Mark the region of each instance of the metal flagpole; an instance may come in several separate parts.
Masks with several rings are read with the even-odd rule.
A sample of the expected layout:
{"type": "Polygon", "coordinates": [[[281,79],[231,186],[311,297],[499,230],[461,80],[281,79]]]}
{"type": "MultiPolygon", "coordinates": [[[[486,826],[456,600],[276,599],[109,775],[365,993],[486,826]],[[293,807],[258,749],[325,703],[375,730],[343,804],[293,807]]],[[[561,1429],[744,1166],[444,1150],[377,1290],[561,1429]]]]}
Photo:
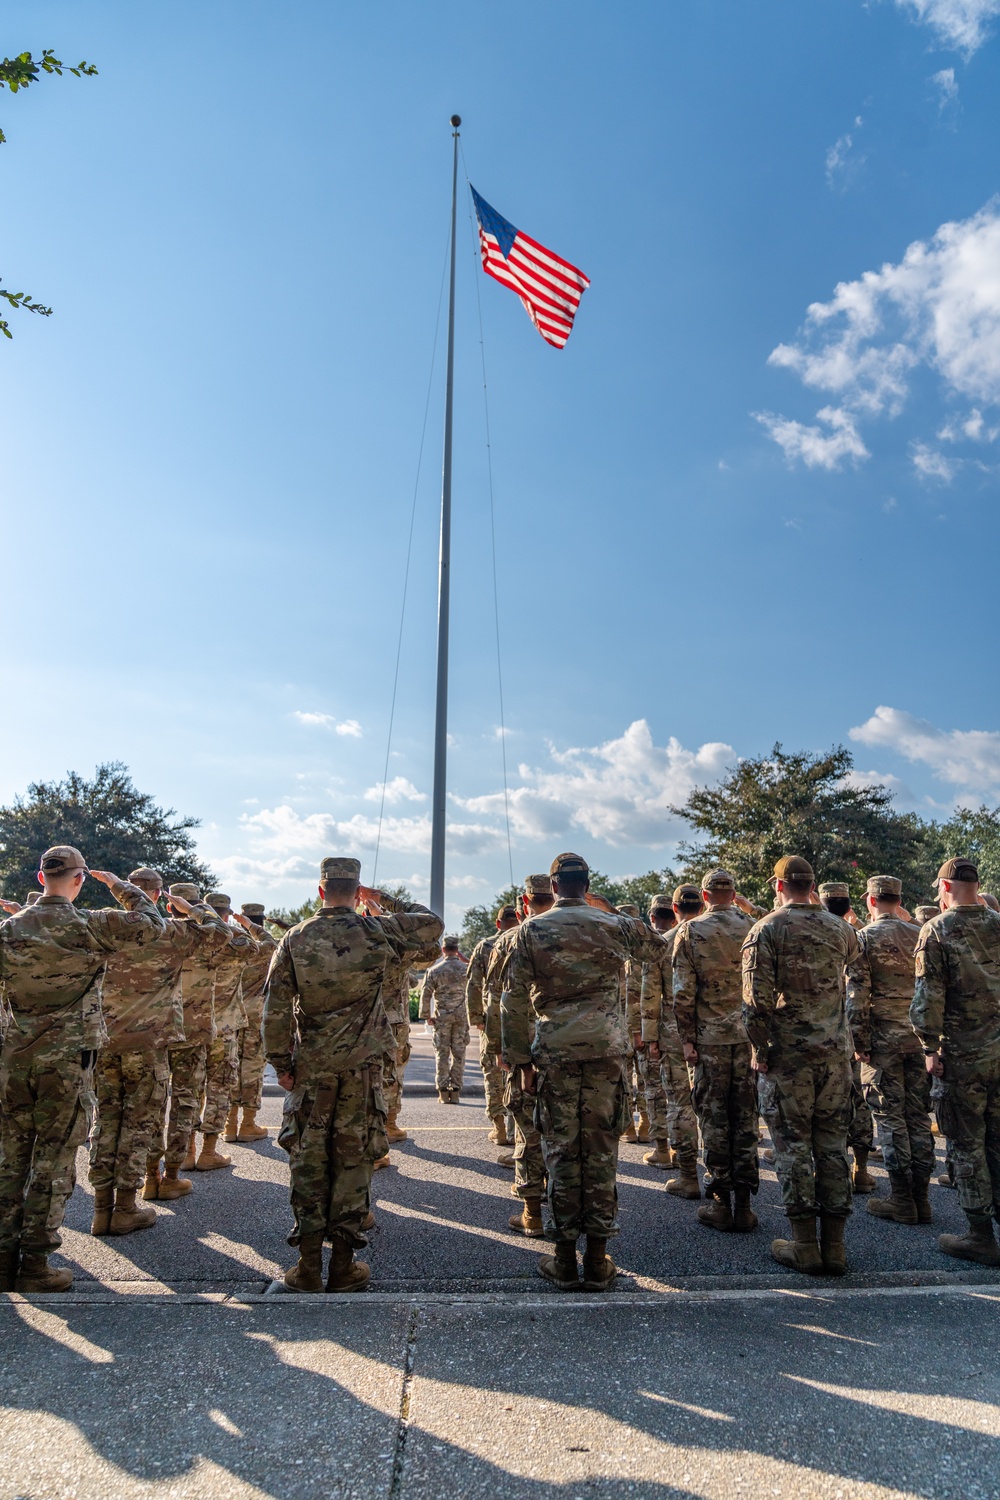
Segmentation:
{"type": "Polygon", "coordinates": [[[449,119],[453,130],[453,176],[448,330],[440,541],[436,701],[432,809],[432,834],[430,888],[430,907],[437,915],[444,915],[447,772],[447,722],[450,573],[453,395],[457,184],[460,116],[454,115],[449,119]]]}

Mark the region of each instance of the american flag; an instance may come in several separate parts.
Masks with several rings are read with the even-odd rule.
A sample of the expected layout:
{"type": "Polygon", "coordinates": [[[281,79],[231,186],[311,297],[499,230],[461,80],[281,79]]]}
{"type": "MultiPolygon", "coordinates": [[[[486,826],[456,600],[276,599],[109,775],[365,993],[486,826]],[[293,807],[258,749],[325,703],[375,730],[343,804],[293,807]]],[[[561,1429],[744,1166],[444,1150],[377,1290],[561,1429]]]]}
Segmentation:
{"type": "Polygon", "coordinates": [[[589,279],[577,268],[516,228],[471,188],[479,225],[480,244],[484,272],[517,293],[541,336],[552,346],[562,348],[567,342],[583,292],[590,284],[589,279]]]}

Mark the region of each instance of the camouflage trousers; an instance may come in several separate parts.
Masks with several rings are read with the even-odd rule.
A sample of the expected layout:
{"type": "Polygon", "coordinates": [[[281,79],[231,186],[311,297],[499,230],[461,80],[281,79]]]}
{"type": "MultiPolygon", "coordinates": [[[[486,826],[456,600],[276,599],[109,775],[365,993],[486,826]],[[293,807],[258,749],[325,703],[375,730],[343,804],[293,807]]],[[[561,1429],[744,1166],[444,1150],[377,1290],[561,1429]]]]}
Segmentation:
{"type": "Polygon", "coordinates": [[[692,1101],[690,1076],[679,1041],[668,1050],[661,1045],[660,1077],[666,1102],[667,1135],[671,1148],[676,1154],[680,1166],[695,1168],[698,1156],[698,1124],[692,1101]]]}
{"type": "Polygon", "coordinates": [[[483,1073],[485,1092],[485,1115],[491,1122],[504,1112],[505,1075],[497,1060],[497,1050],[495,1042],[491,1040],[484,1026],[480,1038],[480,1065],[483,1073]]]}
{"type": "Polygon", "coordinates": [[[907,1175],[912,1171],[929,1177],[934,1169],[935,1154],[930,1122],[930,1079],[921,1050],[902,1052],[894,1050],[872,1054],[870,1065],[862,1065],[862,1078],[867,1102],[871,1109],[878,1127],[878,1136],[887,1172],[907,1175]]]}
{"type": "Polygon", "coordinates": [[[386,1059],[383,1071],[383,1088],[387,1108],[390,1113],[398,1113],[402,1105],[402,1094],[405,1068],[411,1055],[411,1048],[409,1040],[410,1030],[409,1021],[391,1023],[396,1045],[394,1056],[386,1059]]]}
{"type": "Polygon", "coordinates": [[[644,1108],[644,1095],[642,1071],[639,1060],[640,1055],[631,1046],[624,1059],[625,1077],[631,1111],[633,1117],[638,1109],[644,1108]]]}
{"type": "Polygon", "coordinates": [[[237,1079],[232,1101],[243,1109],[255,1111],[260,1109],[262,1102],[265,1062],[261,1024],[262,1019],[259,1014],[250,1018],[248,1025],[237,1033],[237,1079]]]}
{"type": "Polygon", "coordinates": [[[943,1086],[937,1113],[940,1127],[946,1133],[960,1207],[969,1215],[1000,1215],[1000,1059],[994,1057],[960,1062],[945,1057],[943,1086]]]}
{"type": "Polygon", "coordinates": [[[636,1061],[642,1083],[645,1109],[649,1120],[649,1131],[650,1139],[655,1142],[667,1142],[670,1136],[668,1120],[668,1104],[662,1081],[660,1065],[651,1062],[647,1047],[636,1053],[636,1061]]]}
{"type": "Polygon", "coordinates": [[[124,1052],[100,1051],[95,1069],[96,1117],[91,1137],[89,1179],[94,1188],[111,1186],[126,1191],[138,1189],[143,1182],[146,1160],[161,1129],[170,1073],[167,1052],[129,1051],[124,1052]]]}
{"type": "Polygon", "coordinates": [[[629,1121],[628,1087],[622,1060],[553,1063],[537,1073],[535,1123],[541,1134],[542,1156],[548,1176],[546,1236],[559,1243],[575,1243],[581,1233],[606,1238],[618,1233],[616,1177],[620,1137],[629,1121]]]}
{"type": "Polygon", "coordinates": [[[204,1089],[208,1043],[197,1043],[171,1047],[167,1053],[170,1072],[170,1092],[169,1113],[160,1142],[167,1166],[180,1166],[187,1154],[189,1144],[195,1125],[204,1089]]]}
{"type": "Polygon", "coordinates": [[[851,1149],[871,1150],[874,1143],[874,1125],[872,1111],[867,1100],[862,1077],[862,1065],[859,1060],[853,1060],[851,1064],[852,1083],[851,1094],[851,1118],[848,1135],[848,1144],[851,1149]]]}
{"type": "Polygon", "coordinates": [[[30,1056],[23,1053],[14,1058],[0,1052],[0,1251],[48,1251],[61,1245],[60,1232],[67,1202],[75,1187],[77,1150],[87,1136],[93,1105],[93,1053],[75,1052],[67,1056],[52,1049],[30,1056]]]}
{"type": "Polygon", "coordinates": [[[204,1135],[222,1134],[237,1086],[239,1066],[237,1034],[227,1035],[216,1037],[207,1049],[203,1105],[200,1128],[204,1135]]]}
{"type": "Polygon", "coordinates": [[[433,1038],[436,1055],[435,1085],[439,1091],[461,1090],[463,1080],[466,1051],[469,1038],[469,1028],[464,1014],[454,1015],[446,1014],[437,1018],[433,1030],[433,1038]]]}
{"type": "Polygon", "coordinates": [[[385,1130],[387,1112],[378,1064],[300,1083],[286,1097],[278,1142],[289,1154],[291,1191],[290,1199],[296,1225],[288,1243],[296,1245],[304,1235],[321,1231],[327,1239],[337,1234],[355,1248],[368,1244],[361,1227],[369,1208],[373,1162],[389,1150],[385,1130]]]}
{"type": "Polygon", "coordinates": [[[846,1148],[851,1106],[851,1067],[844,1054],[815,1057],[803,1051],[790,1057],[773,1058],[768,1072],[759,1076],[759,1105],[771,1135],[783,1209],[790,1220],[825,1213],[834,1218],[852,1213],[852,1188],[846,1148]]]}
{"type": "Polygon", "coordinates": [[[698,1061],[694,1070],[693,1100],[701,1130],[706,1171],[706,1192],[713,1195],[718,1190],[727,1192],[736,1186],[749,1187],[755,1194],[759,1185],[757,1145],[759,1134],[757,1104],[756,1077],[751,1068],[751,1051],[749,1043],[731,1044],[698,1044],[698,1061]]]}
{"type": "Polygon", "coordinates": [[[505,1085],[501,1108],[506,1108],[514,1123],[514,1177],[513,1192],[520,1200],[540,1199],[545,1191],[545,1174],[540,1133],[535,1123],[535,1097],[525,1093],[521,1086],[520,1068],[504,1073],[505,1085]]]}

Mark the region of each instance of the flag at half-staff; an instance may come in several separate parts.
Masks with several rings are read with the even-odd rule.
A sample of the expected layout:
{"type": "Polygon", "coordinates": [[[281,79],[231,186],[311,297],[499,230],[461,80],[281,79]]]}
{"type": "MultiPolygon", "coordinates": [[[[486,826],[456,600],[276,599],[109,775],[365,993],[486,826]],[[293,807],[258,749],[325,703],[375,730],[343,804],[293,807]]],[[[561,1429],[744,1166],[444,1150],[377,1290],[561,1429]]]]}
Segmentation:
{"type": "Polygon", "coordinates": [[[471,188],[478,220],[483,271],[517,293],[543,339],[554,347],[562,348],[567,342],[582,295],[590,283],[582,271],[516,228],[471,188]]]}

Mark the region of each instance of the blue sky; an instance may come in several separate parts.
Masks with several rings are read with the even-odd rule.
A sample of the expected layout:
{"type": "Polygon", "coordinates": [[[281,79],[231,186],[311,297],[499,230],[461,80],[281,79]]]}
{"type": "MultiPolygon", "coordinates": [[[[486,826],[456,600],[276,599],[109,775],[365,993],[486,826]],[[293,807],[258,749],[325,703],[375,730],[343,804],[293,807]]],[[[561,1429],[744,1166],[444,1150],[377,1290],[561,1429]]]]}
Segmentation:
{"type": "MultiPolygon", "coordinates": [[[[489,388],[515,877],[573,846],[614,875],[667,863],[683,830],[668,808],[743,754],[850,743],[860,772],[889,779],[902,805],[929,812],[1000,797],[996,576],[1000,409],[999,0],[671,0],[671,4],[536,4],[528,31],[482,6],[178,0],[169,6],[14,1],[3,8],[2,47],[96,61],[98,79],[45,79],[15,98],[2,94],[0,277],[56,309],[50,320],[11,315],[16,340],[0,349],[6,726],[0,745],[0,796],[6,802],[30,781],[120,758],[159,800],[202,819],[201,848],[235,898],[293,902],[310,892],[323,853],[357,852],[371,875],[412,499],[447,235],[451,111],[461,112],[467,172],[491,205],[592,278],[566,351],[546,347],[513,295],[477,272],[466,193],[460,201],[448,916],[507,882],[477,281],[489,388]]],[[[442,386],[440,344],[420,482],[379,875],[427,891],[442,386]]]]}

